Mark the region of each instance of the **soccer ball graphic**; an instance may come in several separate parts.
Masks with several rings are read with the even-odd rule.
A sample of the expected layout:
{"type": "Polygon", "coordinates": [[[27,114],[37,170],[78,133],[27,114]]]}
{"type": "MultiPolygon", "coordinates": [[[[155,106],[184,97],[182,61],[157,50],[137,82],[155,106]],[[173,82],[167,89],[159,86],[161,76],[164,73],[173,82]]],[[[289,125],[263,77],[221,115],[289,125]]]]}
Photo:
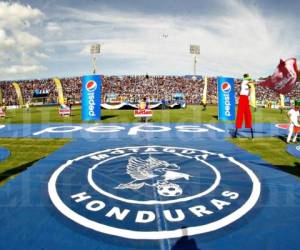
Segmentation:
{"type": "Polygon", "coordinates": [[[182,190],[180,186],[176,184],[172,183],[163,183],[165,184],[161,184],[157,185],[157,190],[159,195],[163,196],[170,197],[180,196],[182,194],[182,190]]]}

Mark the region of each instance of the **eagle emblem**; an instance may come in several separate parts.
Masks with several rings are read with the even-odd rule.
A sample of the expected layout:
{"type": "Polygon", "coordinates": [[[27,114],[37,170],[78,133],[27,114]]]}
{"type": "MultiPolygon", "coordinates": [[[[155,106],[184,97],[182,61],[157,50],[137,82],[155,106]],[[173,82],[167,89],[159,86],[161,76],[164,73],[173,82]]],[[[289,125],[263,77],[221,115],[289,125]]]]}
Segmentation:
{"type": "Polygon", "coordinates": [[[181,195],[183,191],[180,186],[172,181],[183,178],[188,181],[191,175],[179,172],[180,168],[177,164],[171,164],[166,161],[160,160],[150,156],[149,158],[145,160],[141,158],[131,156],[128,161],[127,169],[127,173],[133,180],[127,183],[120,184],[114,189],[129,189],[136,190],[141,188],[145,186],[155,187],[158,193],[163,196],[177,196],[181,195]]]}

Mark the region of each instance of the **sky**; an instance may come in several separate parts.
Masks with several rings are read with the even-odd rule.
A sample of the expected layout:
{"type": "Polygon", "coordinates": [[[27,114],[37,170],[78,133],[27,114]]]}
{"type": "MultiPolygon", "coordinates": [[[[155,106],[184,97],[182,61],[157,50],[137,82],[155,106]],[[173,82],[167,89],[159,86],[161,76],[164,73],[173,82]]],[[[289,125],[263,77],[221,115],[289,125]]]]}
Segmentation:
{"type": "Polygon", "coordinates": [[[0,80],[34,79],[38,78],[80,76],[91,73],[91,57],[89,52],[90,44],[101,43],[101,53],[97,57],[97,73],[107,75],[180,75],[193,74],[193,57],[189,53],[190,44],[200,45],[200,54],[197,59],[197,74],[212,76],[224,76],[239,77],[246,72],[257,78],[272,74],[280,58],[286,59],[294,56],[300,61],[300,33],[299,28],[300,18],[297,12],[300,8],[300,1],[296,0],[266,0],[262,1],[246,0],[212,0],[208,1],[200,0],[89,0],[82,1],[76,0],[28,0],[24,1],[0,1],[0,80]]]}

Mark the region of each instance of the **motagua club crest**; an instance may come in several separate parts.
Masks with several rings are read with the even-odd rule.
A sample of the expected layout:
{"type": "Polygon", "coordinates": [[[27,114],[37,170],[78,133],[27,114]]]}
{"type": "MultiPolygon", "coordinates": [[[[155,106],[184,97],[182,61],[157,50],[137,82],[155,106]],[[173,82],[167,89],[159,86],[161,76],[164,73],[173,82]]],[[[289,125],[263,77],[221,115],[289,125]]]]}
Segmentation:
{"type": "Polygon", "coordinates": [[[190,175],[178,172],[176,171],[181,168],[176,164],[171,164],[165,161],[159,160],[153,157],[149,157],[148,159],[144,160],[140,158],[130,157],[128,163],[127,168],[127,172],[134,180],[130,182],[125,184],[121,184],[116,187],[118,189],[127,189],[125,188],[134,189],[140,189],[145,185],[151,187],[155,187],[159,195],[166,196],[178,196],[182,194],[182,190],[180,186],[175,183],[173,183],[170,181],[183,178],[189,180],[190,175]],[[146,181],[151,181],[150,183],[146,181]]]}
{"type": "Polygon", "coordinates": [[[223,154],[205,150],[167,146],[135,146],[133,147],[113,148],[87,154],[68,161],[59,167],[52,175],[48,184],[48,190],[50,198],[55,207],[65,216],[81,226],[106,234],[131,239],[145,239],[152,240],[183,237],[182,227],[186,235],[194,235],[213,232],[239,220],[249,212],[255,205],[260,197],[261,187],[260,181],[252,170],[232,157],[223,154]]]}

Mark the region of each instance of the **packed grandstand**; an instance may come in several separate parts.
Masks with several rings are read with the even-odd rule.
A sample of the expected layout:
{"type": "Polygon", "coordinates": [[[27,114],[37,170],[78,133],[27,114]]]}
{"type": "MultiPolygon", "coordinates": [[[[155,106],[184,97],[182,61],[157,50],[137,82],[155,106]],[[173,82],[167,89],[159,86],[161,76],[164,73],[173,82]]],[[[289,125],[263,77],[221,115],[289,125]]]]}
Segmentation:
{"type": "MultiPolygon", "coordinates": [[[[161,102],[159,101],[171,102],[175,93],[180,93],[184,96],[186,104],[199,104],[202,98],[204,85],[204,79],[200,76],[196,81],[189,77],[179,76],[151,76],[145,75],[143,76],[103,76],[102,91],[102,102],[128,102],[135,103],[142,99],[144,96],[148,96],[151,102],[161,102]]],[[[4,81],[0,81],[0,93],[2,102],[1,104],[6,106],[19,105],[19,102],[16,89],[13,83],[17,83],[20,89],[24,103],[54,104],[58,103],[58,92],[57,87],[54,83],[53,78],[38,80],[4,81]]],[[[81,99],[81,77],[71,77],[69,78],[61,78],[60,80],[63,92],[64,98],[75,103],[80,103],[81,99]]],[[[259,86],[256,87],[256,98],[259,103],[264,105],[271,101],[279,101],[279,94],[270,89],[259,86]]],[[[213,104],[217,103],[217,77],[209,77],[207,88],[207,104],[213,104]]],[[[297,87],[287,96],[291,99],[297,99],[300,95],[300,81],[297,87]]],[[[236,93],[239,93],[240,80],[236,78],[235,83],[236,93]]]]}

